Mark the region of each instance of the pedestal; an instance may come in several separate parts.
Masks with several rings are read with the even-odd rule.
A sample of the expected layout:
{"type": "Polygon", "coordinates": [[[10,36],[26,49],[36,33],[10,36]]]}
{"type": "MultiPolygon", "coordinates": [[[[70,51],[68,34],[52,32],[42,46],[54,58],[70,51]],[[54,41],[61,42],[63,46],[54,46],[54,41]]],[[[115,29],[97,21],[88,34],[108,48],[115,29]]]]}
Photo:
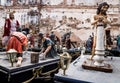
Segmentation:
{"type": "Polygon", "coordinates": [[[104,43],[105,45],[104,40],[105,39],[104,36],[105,38],[104,31],[105,33],[103,24],[98,24],[97,29],[97,35],[96,42],[95,53],[95,57],[94,55],[93,60],[87,60],[83,63],[82,67],[85,69],[95,70],[107,72],[112,72],[112,66],[111,68],[110,64],[108,64],[106,63],[105,65],[104,60],[105,50],[104,43]]]}
{"type": "Polygon", "coordinates": [[[104,32],[104,28],[103,24],[99,24],[97,28],[97,34],[96,43],[95,52],[95,56],[93,58],[95,62],[94,61],[94,65],[99,66],[104,66],[103,62],[104,60],[105,51],[103,50],[105,50],[104,45],[105,44],[104,41],[104,36],[105,38],[104,32]]]}
{"type": "Polygon", "coordinates": [[[104,66],[97,66],[95,65],[95,61],[93,60],[87,59],[87,61],[86,59],[82,65],[82,68],[90,70],[100,71],[103,72],[112,73],[113,71],[112,66],[110,64],[104,63],[103,62],[104,66]]]}

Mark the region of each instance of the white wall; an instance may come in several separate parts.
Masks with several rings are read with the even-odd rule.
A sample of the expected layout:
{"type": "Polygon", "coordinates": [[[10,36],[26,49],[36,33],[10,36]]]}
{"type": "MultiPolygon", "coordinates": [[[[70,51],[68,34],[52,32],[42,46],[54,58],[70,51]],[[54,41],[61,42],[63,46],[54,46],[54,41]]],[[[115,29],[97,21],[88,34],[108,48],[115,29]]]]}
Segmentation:
{"type": "MultiPolygon", "coordinates": [[[[82,4],[83,3],[85,5],[96,5],[97,2],[98,4],[102,2],[108,2],[106,3],[115,5],[119,3],[119,0],[75,0],[75,4],[78,5],[82,4]]],[[[56,5],[64,1],[62,0],[43,0],[43,3],[46,4],[48,3],[52,5],[56,5]]],[[[73,4],[72,1],[73,0],[67,0],[67,5],[69,5],[73,4]]]]}

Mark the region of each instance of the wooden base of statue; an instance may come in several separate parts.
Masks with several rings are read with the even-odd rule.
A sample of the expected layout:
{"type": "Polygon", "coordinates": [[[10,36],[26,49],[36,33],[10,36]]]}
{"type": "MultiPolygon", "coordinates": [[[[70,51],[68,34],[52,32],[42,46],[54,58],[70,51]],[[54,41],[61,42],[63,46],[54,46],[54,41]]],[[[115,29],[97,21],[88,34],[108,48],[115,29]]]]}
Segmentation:
{"type": "Polygon", "coordinates": [[[94,62],[96,61],[92,60],[86,59],[88,60],[84,61],[83,65],[82,63],[82,68],[90,70],[100,71],[103,72],[112,73],[113,71],[113,70],[110,64],[104,63],[104,66],[98,66],[94,65],[94,62]]]}

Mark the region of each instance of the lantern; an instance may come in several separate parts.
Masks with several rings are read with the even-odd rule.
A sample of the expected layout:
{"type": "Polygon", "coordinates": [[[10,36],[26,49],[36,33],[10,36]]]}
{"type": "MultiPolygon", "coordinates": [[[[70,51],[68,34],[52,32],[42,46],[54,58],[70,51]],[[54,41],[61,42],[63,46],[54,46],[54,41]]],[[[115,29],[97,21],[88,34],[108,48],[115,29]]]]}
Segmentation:
{"type": "Polygon", "coordinates": [[[7,56],[10,62],[12,67],[13,67],[13,64],[16,60],[17,51],[15,49],[11,49],[7,51],[7,56]]]}

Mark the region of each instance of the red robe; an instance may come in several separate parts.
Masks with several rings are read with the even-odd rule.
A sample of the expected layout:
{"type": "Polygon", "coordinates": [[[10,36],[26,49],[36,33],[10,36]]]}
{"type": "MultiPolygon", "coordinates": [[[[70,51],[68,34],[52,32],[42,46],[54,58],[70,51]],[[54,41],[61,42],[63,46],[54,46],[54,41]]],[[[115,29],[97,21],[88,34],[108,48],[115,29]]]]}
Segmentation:
{"type": "MultiPolygon", "coordinates": [[[[10,19],[6,19],[5,22],[4,26],[4,30],[3,37],[6,36],[10,36],[10,34],[11,24],[10,19]]],[[[19,23],[16,19],[16,31],[19,26],[19,23]]]]}
{"type": "Polygon", "coordinates": [[[10,38],[8,42],[7,48],[7,52],[9,49],[15,49],[18,53],[22,53],[23,51],[23,46],[27,47],[28,41],[27,37],[22,33],[20,32],[13,32],[11,37],[10,38]]]}

